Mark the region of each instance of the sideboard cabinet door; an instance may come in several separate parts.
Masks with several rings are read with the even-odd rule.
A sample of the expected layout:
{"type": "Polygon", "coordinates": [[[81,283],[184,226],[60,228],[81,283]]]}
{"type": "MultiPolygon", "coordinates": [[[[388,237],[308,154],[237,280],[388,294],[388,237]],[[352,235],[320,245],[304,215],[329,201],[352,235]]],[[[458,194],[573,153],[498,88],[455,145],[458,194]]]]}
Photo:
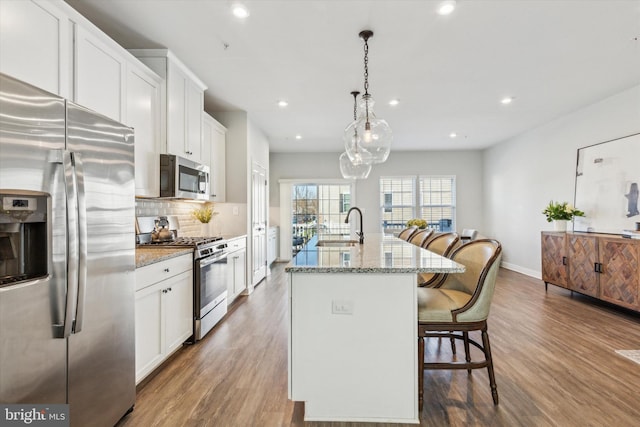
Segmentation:
{"type": "Polygon", "coordinates": [[[542,261],[542,278],[544,282],[568,288],[568,264],[565,238],[566,233],[543,232],[541,245],[542,249],[541,257],[542,261]]]}
{"type": "Polygon", "coordinates": [[[598,274],[595,268],[598,258],[598,252],[597,237],[588,236],[573,234],[567,236],[568,241],[569,263],[569,277],[570,289],[596,298],[599,296],[598,281],[598,274]]]}
{"type": "Polygon", "coordinates": [[[640,306],[638,295],[640,286],[640,244],[636,241],[625,240],[618,238],[599,238],[599,250],[601,266],[600,279],[600,299],[632,309],[638,310],[640,306]]]}

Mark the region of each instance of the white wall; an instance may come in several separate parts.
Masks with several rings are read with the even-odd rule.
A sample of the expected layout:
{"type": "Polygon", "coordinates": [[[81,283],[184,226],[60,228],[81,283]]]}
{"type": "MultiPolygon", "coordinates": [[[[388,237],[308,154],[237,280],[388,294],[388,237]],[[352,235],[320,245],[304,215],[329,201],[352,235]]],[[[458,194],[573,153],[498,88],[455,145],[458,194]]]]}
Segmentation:
{"type": "MultiPolygon", "coordinates": [[[[483,169],[482,165],[483,157],[481,151],[448,151],[400,152],[392,150],[388,160],[384,163],[373,167],[369,177],[365,180],[358,180],[356,184],[357,206],[364,210],[364,232],[380,233],[380,215],[379,176],[421,175],[456,175],[457,183],[457,229],[470,228],[478,229],[484,235],[483,210],[483,190],[482,183],[483,169]]],[[[270,203],[272,215],[280,203],[278,179],[341,179],[338,161],[339,153],[271,153],[270,176],[270,203]]]]}
{"type": "Polygon", "coordinates": [[[553,229],[541,212],[550,200],[574,202],[575,172],[578,148],[640,132],[640,85],[581,109],[488,149],[484,153],[484,215],[487,234],[500,240],[504,247],[503,264],[507,267],[535,277],[541,277],[540,231],[553,229]]]}

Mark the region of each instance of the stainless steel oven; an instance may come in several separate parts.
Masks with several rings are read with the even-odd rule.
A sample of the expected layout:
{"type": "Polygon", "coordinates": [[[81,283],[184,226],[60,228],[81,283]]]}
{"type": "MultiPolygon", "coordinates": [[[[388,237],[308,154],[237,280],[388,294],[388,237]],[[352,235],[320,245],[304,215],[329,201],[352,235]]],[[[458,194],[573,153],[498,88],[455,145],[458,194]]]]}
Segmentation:
{"type": "MultiPolygon", "coordinates": [[[[228,275],[227,258],[228,254],[227,243],[220,237],[177,237],[179,224],[177,217],[169,216],[167,217],[137,217],[136,228],[136,241],[139,246],[154,247],[184,247],[193,248],[194,253],[193,272],[194,299],[193,306],[193,335],[190,341],[194,342],[203,338],[224,316],[227,312],[227,291],[228,275]],[[158,238],[163,234],[158,231],[158,227],[169,229],[170,233],[166,233],[169,238],[165,239],[158,238]]],[[[0,246],[0,251],[5,249],[0,246]]]]}
{"type": "Polygon", "coordinates": [[[228,255],[227,244],[220,240],[213,245],[196,250],[194,266],[194,337],[196,341],[201,339],[220,321],[227,311],[227,298],[228,266],[227,259],[228,255]]]}

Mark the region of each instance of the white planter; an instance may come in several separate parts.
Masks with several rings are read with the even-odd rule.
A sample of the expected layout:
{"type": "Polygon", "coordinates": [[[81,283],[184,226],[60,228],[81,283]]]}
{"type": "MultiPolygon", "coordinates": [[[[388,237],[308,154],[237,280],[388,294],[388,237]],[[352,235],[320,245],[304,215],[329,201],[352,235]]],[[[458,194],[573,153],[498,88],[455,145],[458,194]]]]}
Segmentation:
{"type": "Polygon", "coordinates": [[[566,232],[567,230],[567,220],[554,220],[553,222],[554,226],[554,230],[557,232],[566,232]]]}

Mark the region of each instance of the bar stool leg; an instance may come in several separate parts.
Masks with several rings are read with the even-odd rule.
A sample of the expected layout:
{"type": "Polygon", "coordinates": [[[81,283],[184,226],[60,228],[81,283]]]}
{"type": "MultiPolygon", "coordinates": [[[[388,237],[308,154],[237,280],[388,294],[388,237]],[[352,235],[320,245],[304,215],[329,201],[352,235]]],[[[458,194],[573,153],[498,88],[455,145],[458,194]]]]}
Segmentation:
{"type": "Polygon", "coordinates": [[[418,338],[418,377],[419,381],[418,386],[419,408],[419,412],[422,412],[423,405],[424,383],[424,351],[425,353],[424,344],[424,339],[421,335],[418,338]]]}
{"type": "Polygon", "coordinates": [[[488,365],[487,368],[489,377],[492,396],[494,404],[498,406],[498,395],[497,388],[493,366],[490,344],[486,325],[482,330],[482,334],[483,348],[488,365]]]}
{"type": "MultiPolygon", "coordinates": [[[[464,333],[463,331],[463,336],[465,355],[465,359],[467,363],[471,363],[470,351],[469,338],[469,333],[465,331],[464,333]]],[[[472,368],[467,368],[468,374],[472,374],[472,368]]]]}

